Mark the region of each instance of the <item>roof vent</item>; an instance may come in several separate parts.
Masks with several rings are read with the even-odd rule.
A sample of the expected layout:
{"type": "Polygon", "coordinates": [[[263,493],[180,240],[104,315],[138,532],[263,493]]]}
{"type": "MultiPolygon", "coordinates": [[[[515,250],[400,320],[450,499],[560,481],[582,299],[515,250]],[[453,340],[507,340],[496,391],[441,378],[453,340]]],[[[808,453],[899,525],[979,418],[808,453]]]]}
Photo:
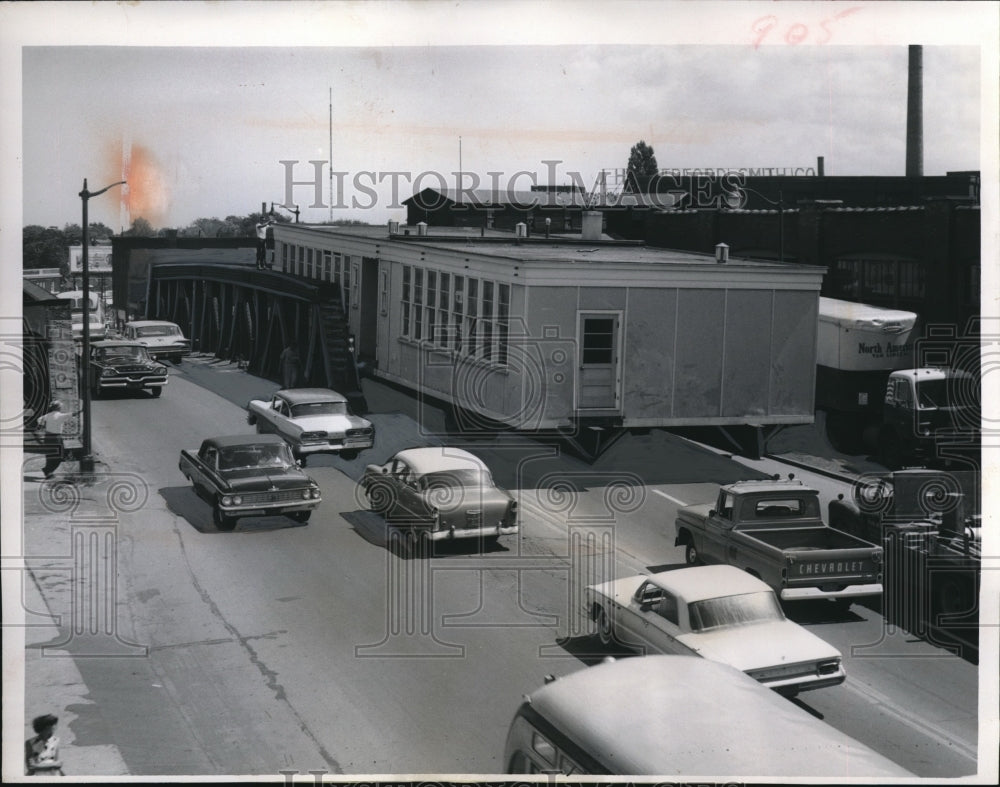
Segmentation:
{"type": "Polygon", "coordinates": [[[390,235],[394,235],[399,233],[399,221],[389,220],[388,223],[388,230],[390,235]]]}
{"type": "Polygon", "coordinates": [[[715,247],[715,258],[717,263],[724,264],[728,262],[729,258],[729,245],[725,243],[718,243],[715,247]]]}
{"type": "Polygon", "coordinates": [[[515,231],[516,237],[521,238],[527,238],[527,224],[523,222],[520,222],[515,225],[515,231]]]}
{"type": "Polygon", "coordinates": [[[420,222],[416,225],[417,227],[417,236],[426,236],[427,234],[428,224],[425,222],[420,222]]]}

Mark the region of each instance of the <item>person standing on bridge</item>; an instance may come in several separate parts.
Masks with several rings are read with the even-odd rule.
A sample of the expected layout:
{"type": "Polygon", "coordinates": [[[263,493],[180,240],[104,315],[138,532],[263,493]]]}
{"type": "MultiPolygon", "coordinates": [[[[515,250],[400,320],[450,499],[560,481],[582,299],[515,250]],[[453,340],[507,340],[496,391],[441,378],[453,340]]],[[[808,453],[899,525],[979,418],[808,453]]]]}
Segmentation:
{"type": "Polygon", "coordinates": [[[256,265],[258,270],[265,270],[266,264],[267,232],[271,225],[272,221],[263,221],[256,224],[257,246],[256,265]]]}
{"type": "Polygon", "coordinates": [[[293,388],[297,384],[299,373],[299,365],[300,361],[298,353],[293,343],[289,343],[279,356],[279,360],[284,388],[293,388]]]}

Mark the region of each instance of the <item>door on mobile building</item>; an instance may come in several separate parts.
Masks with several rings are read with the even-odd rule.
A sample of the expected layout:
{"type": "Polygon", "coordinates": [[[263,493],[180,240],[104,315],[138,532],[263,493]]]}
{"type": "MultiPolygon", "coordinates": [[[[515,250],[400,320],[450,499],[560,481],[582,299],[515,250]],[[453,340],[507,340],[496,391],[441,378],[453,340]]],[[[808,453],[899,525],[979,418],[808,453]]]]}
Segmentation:
{"type": "Polygon", "coordinates": [[[579,312],[578,347],[579,362],[577,381],[577,408],[581,410],[620,410],[620,334],[621,312],[579,312]]]}

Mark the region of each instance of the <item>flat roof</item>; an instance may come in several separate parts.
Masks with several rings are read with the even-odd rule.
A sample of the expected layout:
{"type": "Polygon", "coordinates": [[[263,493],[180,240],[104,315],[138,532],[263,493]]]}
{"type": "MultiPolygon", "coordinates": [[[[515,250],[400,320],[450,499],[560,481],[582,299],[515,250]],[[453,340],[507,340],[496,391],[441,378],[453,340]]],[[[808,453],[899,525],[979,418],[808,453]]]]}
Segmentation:
{"type": "Polygon", "coordinates": [[[283,224],[276,226],[276,236],[293,229],[324,235],[358,238],[385,243],[396,242],[421,248],[453,252],[459,250],[485,257],[514,260],[520,263],[558,263],[567,262],[618,263],[660,265],[694,265],[715,268],[754,268],[776,270],[823,270],[822,266],[733,257],[725,264],[717,263],[713,252],[700,253],[648,246],[634,241],[582,241],[555,235],[549,239],[539,238],[537,234],[528,238],[518,238],[508,232],[489,231],[484,235],[476,228],[429,227],[427,236],[390,234],[386,226],[346,226],[283,224]]]}

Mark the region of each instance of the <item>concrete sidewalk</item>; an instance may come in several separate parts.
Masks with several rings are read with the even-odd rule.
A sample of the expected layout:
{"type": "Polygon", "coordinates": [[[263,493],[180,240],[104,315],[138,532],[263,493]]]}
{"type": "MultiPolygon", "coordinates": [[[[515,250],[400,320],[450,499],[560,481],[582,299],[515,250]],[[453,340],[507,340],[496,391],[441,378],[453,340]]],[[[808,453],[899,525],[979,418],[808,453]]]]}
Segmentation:
{"type": "MultiPolygon", "coordinates": [[[[69,779],[81,776],[122,776],[130,774],[117,747],[109,743],[111,735],[72,655],[63,648],[71,645],[71,614],[74,586],[79,583],[80,559],[74,559],[70,518],[86,519],[89,511],[104,505],[97,501],[103,496],[83,483],[65,483],[79,470],[76,462],[63,462],[52,481],[42,483],[41,468],[43,457],[25,454],[23,494],[23,546],[26,568],[20,572],[21,601],[24,611],[24,738],[32,737],[31,718],[50,712],[60,718],[57,733],[64,772],[69,779]]],[[[23,761],[4,762],[4,781],[38,781],[23,775],[23,761]]]]}

